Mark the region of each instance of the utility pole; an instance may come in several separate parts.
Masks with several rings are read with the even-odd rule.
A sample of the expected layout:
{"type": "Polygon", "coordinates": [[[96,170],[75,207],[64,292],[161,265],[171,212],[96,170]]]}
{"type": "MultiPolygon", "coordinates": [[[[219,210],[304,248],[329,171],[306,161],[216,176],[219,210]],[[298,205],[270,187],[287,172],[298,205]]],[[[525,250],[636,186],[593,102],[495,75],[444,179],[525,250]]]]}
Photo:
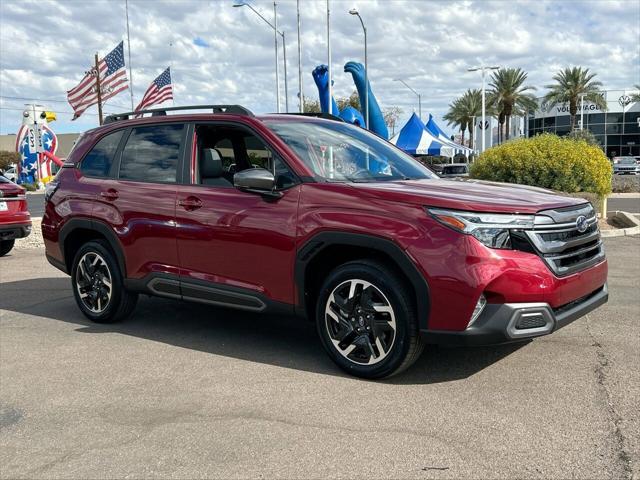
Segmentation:
{"type": "Polygon", "coordinates": [[[98,56],[98,52],[95,55],[95,71],[96,81],[97,97],[98,105],[99,125],[103,124],[102,100],[100,78],[99,61],[98,56]]]}

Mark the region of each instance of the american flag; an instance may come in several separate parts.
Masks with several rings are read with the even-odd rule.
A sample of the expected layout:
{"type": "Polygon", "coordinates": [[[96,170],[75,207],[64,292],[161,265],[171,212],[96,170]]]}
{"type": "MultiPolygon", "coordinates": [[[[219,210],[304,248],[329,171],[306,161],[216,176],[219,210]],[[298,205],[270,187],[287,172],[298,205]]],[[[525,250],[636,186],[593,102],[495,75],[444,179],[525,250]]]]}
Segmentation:
{"type": "MultiPolygon", "coordinates": [[[[117,47],[98,62],[100,78],[101,98],[103,103],[108,99],[128,88],[128,81],[125,68],[123,42],[120,42],[117,47]]],[[[68,101],[74,111],[73,121],[82,115],[86,109],[98,102],[97,90],[94,67],[89,71],[78,85],[67,92],[68,101]]]]}
{"type": "Polygon", "coordinates": [[[167,100],[173,99],[172,88],[172,84],[170,71],[170,67],[169,67],[164,71],[152,82],[135,110],[136,111],[142,110],[153,105],[159,104],[167,100]]]}

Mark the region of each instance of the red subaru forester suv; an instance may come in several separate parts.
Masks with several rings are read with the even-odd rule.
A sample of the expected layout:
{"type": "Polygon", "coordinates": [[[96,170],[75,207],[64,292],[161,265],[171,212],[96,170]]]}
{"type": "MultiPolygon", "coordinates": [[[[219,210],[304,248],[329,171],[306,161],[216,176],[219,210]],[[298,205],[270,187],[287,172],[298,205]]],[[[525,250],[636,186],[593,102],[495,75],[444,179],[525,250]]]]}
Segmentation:
{"type": "Polygon", "coordinates": [[[367,131],[336,119],[287,114],[258,116],[239,106],[198,106],[212,113],[167,114],[167,110],[186,110],[182,107],[155,110],[148,118],[131,119],[132,113],[109,117],[105,125],[82,135],[46,194],[47,202],[42,227],[48,261],[71,276],[73,292],[81,312],[95,322],[115,322],[132,313],[139,292],[255,312],[278,312],[299,315],[315,322],[322,343],[335,363],[353,375],[377,379],[403,371],[417,359],[426,343],[493,344],[520,341],[551,333],[607,302],[607,265],[594,210],[589,202],[530,187],[474,181],[450,181],[441,179],[402,151],[367,131]]]}

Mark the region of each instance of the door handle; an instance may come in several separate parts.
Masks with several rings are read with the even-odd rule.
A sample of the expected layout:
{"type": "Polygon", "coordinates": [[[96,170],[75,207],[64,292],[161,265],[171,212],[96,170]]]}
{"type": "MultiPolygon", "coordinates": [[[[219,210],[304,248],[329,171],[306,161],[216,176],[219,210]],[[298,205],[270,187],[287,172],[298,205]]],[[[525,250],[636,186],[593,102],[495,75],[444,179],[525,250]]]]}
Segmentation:
{"type": "Polygon", "coordinates": [[[119,195],[117,191],[114,189],[108,189],[108,190],[100,192],[100,196],[108,200],[112,201],[117,199],[119,195]]]}
{"type": "Polygon", "coordinates": [[[191,210],[195,210],[202,207],[202,201],[198,198],[193,196],[189,196],[188,198],[182,199],[178,201],[178,205],[183,207],[184,209],[189,211],[191,210]]]}

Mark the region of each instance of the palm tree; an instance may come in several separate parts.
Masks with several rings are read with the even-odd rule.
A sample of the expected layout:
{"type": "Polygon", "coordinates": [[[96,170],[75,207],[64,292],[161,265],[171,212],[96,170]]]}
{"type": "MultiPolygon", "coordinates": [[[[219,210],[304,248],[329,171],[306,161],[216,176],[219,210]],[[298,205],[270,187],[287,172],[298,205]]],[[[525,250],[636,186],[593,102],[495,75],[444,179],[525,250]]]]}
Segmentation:
{"type": "Polygon", "coordinates": [[[462,137],[461,140],[464,146],[464,134],[467,129],[469,130],[469,145],[473,146],[474,122],[475,117],[481,116],[481,93],[480,89],[469,89],[460,97],[454,100],[449,106],[449,111],[442,117],[450,125],[454,125],[460,128],[462,137]]]}
{"type": "Polygon", "coordinates": [[[608,107],[600,89],[602,82],[594,80],[596,73],[590,73],[588,68],[576,67],[568,67],[560,71],[553,77],[555,83],[544,87],[549,89],[549,92],[545,95],[544,100],[548,105],[552,107],[559,103],[569,103],[569,107],[571,131],[575,130],[578,105],[582,96],[586,100],[591,102],[604,111],[608,107]]]}
{"type": "Polygon", "coordinates": [[[537,104],[535,97],[529,92],[536,89],[532,86],[524,85],[528,75],[525,71],[520,68],[502,68],[493,73],[489,86],[491,89],[489,96],[489,106],[493,105],[499,107],[499,122],[500,126],[499,131],[504,123],[506,127],[506,140],[509,140],[510,122],[512,114],[520,114],[536,108],[537,104]]]}

